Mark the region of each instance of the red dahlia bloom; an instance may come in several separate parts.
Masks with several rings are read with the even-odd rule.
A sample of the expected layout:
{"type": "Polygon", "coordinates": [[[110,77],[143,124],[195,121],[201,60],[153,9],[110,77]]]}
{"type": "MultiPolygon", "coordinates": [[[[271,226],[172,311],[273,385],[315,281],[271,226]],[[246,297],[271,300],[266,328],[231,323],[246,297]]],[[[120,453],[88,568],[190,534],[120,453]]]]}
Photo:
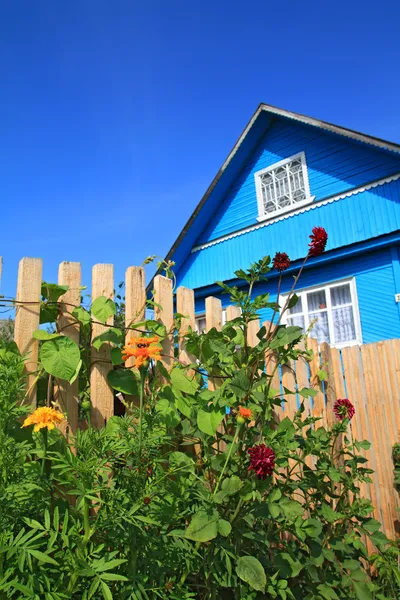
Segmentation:
{"type": "Polygon", "coordinates": [[[273,268],[274,268],[280,272],[281,272],[287,269],[290,265],[290,259],[289,257],[286,253],[276,252],[275,256],[273,260],[273,268]]]}
{"type": "Polygon", "coordinates": [[[309,247],[310,247],[309,252],[309,256],[319,256],[324,252],[328,238],[328,235],[326,231],[323,227],[314,227],[312,230],[312,235],[309,236],[311,240],[309,247]]]}
{"type": "Polygon", "coordinates": [[[250,457],[250,465],[248,469],[249,471],[253,470],[258,478],[265,480],[267,476],[272,474],[274,469],[276,456],[273,450],[264,444],[259,444],[249,449],[248,453],[250,457]]]}
{"type": "Polygon", "coordinates": [[[339,399],[334,403],[333,410],[337,419],[341,421],[345,418],[351,420],[355,413],[355,409],[351,402],[347,399],[339,399]]]}

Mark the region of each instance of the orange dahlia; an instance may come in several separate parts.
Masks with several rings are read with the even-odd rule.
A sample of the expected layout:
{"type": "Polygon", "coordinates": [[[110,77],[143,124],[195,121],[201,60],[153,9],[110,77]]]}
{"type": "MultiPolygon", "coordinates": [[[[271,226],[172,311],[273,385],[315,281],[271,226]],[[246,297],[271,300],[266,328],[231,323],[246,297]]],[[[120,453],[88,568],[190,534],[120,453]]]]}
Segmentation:
{"type": "Polygon", "coordinates": [[[240,406],[239,409],[239,414],[245,419],[251,420],[253,418],[253,414],[251,410],[251,409],[240,406]]]}
{"type": "Polygon", "coordinates": [[[34,432],[36,432],[43,428],[50,430],[54,429],[55,424],[62,422],[64,420],[64,416],[53,408],[45,407],[40,407],[34,411],[31,415],[26,418],[22,426],[23,428],[34,424],[34,432]]]}
{"type": "Polygon", "coordinates": [[[140,337],[138,338],[132,338],[123,349],[122,355],[122,359],[126,361],[133,357],[135,358],[135,367],[139,368],[143,366],[148,366],[149,360],[160,360],[162,347],[158,343],[158,337],[140,337]]]}

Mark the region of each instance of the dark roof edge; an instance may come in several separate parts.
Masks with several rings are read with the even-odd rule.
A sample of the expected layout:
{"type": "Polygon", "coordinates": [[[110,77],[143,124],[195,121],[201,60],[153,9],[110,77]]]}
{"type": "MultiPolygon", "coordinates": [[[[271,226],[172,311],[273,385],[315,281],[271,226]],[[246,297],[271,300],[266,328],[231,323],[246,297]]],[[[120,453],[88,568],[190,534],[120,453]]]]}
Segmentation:
{"type": "MultiPolygon", "coordinates": [[[[166,256],[165,260],[169,260],[181,242],[218,182],[220,178],[236,153],[241,144],[256,120],[262,111],[268,112],[274,115],[288,118],[338,134],[354,139],[361,142],[373,145],[383,149],[400,153],[400,144],[389,142],[380,138],[361,133],[351,129],[335,125],[331,123],[310,117],[263,103],[260,104],[244,129],[225,160],[190,217],[168,252],[166,256]]],[[[151,289],[153,281],[155,275],[159,274],[163,269],[159,269],[155,274],[147,287],[148,292],[151,289]]]]}

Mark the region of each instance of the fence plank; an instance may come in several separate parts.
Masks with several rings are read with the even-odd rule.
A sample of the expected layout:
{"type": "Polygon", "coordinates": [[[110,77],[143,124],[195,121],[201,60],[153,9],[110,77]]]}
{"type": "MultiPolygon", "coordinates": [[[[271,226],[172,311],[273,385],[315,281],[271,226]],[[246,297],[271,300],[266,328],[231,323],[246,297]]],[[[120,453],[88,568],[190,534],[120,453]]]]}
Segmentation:
{"type": "Polygon", "coordinates": [[[239,307],[235,305],[229,305],[226,309],[226,319],[227,321],[231,321],[240,316],[241,312],[240,307],[239,307]]]}
{"type": "Polygon", "coordinates": [[[190,327],[194,332],[195,328],[195,313],[194,290],[183,287],[179,287],[177,291],[177,296],[176,300],[177,308],[177,312],[183,316],[178,334],[179,359],[185,364],[193,363],[196,359],[186,351],[184,337],[188,332],[190,327]]]}
{"type": "Polygon", "coordinates": [[[167,335],[162,344],[163,348],[163,356],[162,361],[164,366],[169,370],[172,368],[174,359],[174,350],[173,339],[174,335],[173,328],[174,319],[173,302],[173,285],[171,279],[161,275],[157,275],[154,279],[154,300],[156,304],[154,309],[155,319],[160,322],[163,323],[167,331],[167,335]]]}
{"type": "Polygon", "coordinates": [[[259,319],[257,319],[252,321],[248,324],[247,339],[248,345],[252,347],[254,347],[259,343],[260,339],[256,336],[260,329],[260,323],[259,319]]]}
{"type": "MultiPolygon", "coordinates": [[[[282,386],[290,391],[296,392],[296,382],[294,368],[294,362],[290,361],[288,364],[282,365],[282,386]]],[[[286,401],[284,404],[284,417],[288,417],[292,420],[297,410],[297,404],[296,393],[292,394],[285,394],[285,391],[282,391],[286,401]]]]}
{"type": "Polygon", "coordinates": [[[335,377],[332,359],[332,351],[329,345],[324,341],[320,346],[322,365],[327,374],[327,378],[324,383],[325,396],[324,411],[323,410],[324,419],[323,419],[325,426],[330,427],[335,421],[335,416],[333,411],[333,407],[336,400],[335,377]]]}
{"type": "MultiPolygon", "coordinates": [[[[143,267],[138,267],[132,266],[127,268],[125,275],[125,325],[126,329],[125,336],[126,345],[132,339],[136,337],[140,337],[141,332],[137,330],[129,329],[135,322],[139,322],[145,319],[146,296],[145,283],[145,273],[143,267]]],[[[124,364],[130,369],[135,363],[135,359],[131,358],[124,364]]]]}
{"type": "MultiPolygon", "coordinates": [[[[92,348],[91,383],[91,418],[93,426],[100,427],[104,425],[106,420],[112,416],[114,411],[114,394],[107,381],[107,374],[112,369],[109,344],[105,342],[99,350],[92,348]]],[[[92,301],[101,296],[112,299],[114,292],[114,278],[113,265],[109,264],[98,264],[93,267],[92,274],[92,301]]],[[[96,337],[108,329],[107,325],[112,327],[113,323],[113,317],[110,317],[105,324],[94,323],[92,329],[92,338],[96,337]]]]}
{"type": "MultiPolygon", "coordinates": [[[[206,317],[206,332],[210,331],[212,328],[216,328],[220,332],[222,328],[222,307],[221,300],[217,298],[213,297],[207,297],[205,301],[206,317]]],[[[222,380],[215,377],[208,377],[208,388],[212,390],[216,389],[222,380]]]]}
{"type": "Polygon", "coordinates": [[[18,279],[16,300],[17,302],[15,322],[14,339],[21,353],[29,355],[25,365],[25,371],[28,375],[27,380],[27,391],[25,401],[35,407],[36,405],[36,389],[35,382],[38,359],[38,350],[39,342],[32,337],[33,332],[39,327],[42,274],[42,260],[37,258],[24,258],[19,262],[18,279]]]}
{"type": "MultiPolygon", "coordinates": [[[[63,262],[59,265],[58,278],[59,285],[64,285],[68,286],[68,290],[59,300],[60,304],[58,322],[58,328],[61,333],[69,338],[79,345],[79,335],[80,329],[79,324],[71,314],[74,307],[80,306],[81,290],[81,266],[79,262],[63,262]]],[[[60,424],[60,429],[64,435],[70,433],[74,434],[78,426],[78,408],[79,384],[78,379],[71,384],[63,380],[57,380],[55,386],[55,398],[63,412],[67,414],[67,421],[60,424]]]]}
{"type": "Polygon", "coordinates": [[[317,391],[317,395],[313,399],[313,417],[321,419],[315,423],[315,428],[317,429],[324,425],[325,403],[324,395],[322,385],[317,374],[321,368],[319,350],[317,339],[309,338],[308,343],[309,348],[313,351],[313,357],[309,363],[310,371],[310,382],[313,388],[317,391]]]}

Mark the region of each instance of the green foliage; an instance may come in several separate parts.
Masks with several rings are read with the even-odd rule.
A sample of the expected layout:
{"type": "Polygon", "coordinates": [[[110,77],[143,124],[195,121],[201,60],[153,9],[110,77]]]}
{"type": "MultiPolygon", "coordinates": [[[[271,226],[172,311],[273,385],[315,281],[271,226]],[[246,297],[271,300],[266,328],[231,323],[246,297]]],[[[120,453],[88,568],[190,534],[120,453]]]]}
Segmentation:
{"type": "MultiPolygon", "coordinates": [[[[184,365],[177,360],[168,372],[160,361],[139,369],[126,369],[121,355],[125,337],[124,300],[120,286],[115,303],[104,297],[70,311],[71,321],[79,330],[79,344],[64,336],[57,321],[59,300],[67,288],[44,283],[41,313],[52,331],[39,330],[34,336],[40,341],[39,381],[44,381],[48,402],[52,401],[52,377],[72,382],[77,377],[83,418],[90,414],[90,373],[93,347],[102,357],[102,348],[110,348],[112,366],[107,382],[126,403],[126,415],[111,418],[103,429],[94,429],[89,422],[65,439],[58,430],[35,433],[20,426],[29,409],[20,404],[24,396],[23,360],[14,344],[0,343],[0,600],[11,598],[90,600],[186,600],[394,600],[400,591],[399,548],[380,531],[380,524],[371,517],[372,505],[360,495],[360,485],[372,476],[361,453],[369,444],[347,436],[347,422],[338,422],[329,429],[315,427],[315,418],[306,416],[302,405],[293,418],[274,423],[273,408],[281,402],[280,391],[270,387],[274,375],[265,373],[265,358],[272,355],[277,364],[312,358],[300,328],[281,325],[277,318],[269,329],[260,328],[256,346],[247,345],[247,333],[260,308],[280,309],[267,295],[253,297],[254,285],[267,277],[271,262],[268,256],[235,274],[246,286],[220,286],[241,309],[241,315],[221,328],[200,335],[190,330],[186,337],[186,349],[194,362],[184,365]],[[250,469],[249,450],[262,442],[276,453],[275,475],[260,478],[250,469]],[[92,341],[93,320],[106,324],[103,332],[92,341]],[[240,406],[252,410],[252,417],[238,420],[240,406]],[[369,556],[364,538],[369,538],[376,548],[369,556]]],[[[164,325],[152,319],[131,326],[162,341],[166,334],[164,325]]],[[[300,399],[315,396],[314,389],[284,390],[284,397],[296,393],[300,399]]],[[[400,463],[400,451],[394,450],[395,469],[400,463]]],[[[294,306],[297,298],[292,294],[287,306],[294,306]]],[[[159,264],[160,269],[171,270],[171,264],[159,264]]],[[[325,380],[327,374],[321,369],[318,379],[325,380]]]]}

